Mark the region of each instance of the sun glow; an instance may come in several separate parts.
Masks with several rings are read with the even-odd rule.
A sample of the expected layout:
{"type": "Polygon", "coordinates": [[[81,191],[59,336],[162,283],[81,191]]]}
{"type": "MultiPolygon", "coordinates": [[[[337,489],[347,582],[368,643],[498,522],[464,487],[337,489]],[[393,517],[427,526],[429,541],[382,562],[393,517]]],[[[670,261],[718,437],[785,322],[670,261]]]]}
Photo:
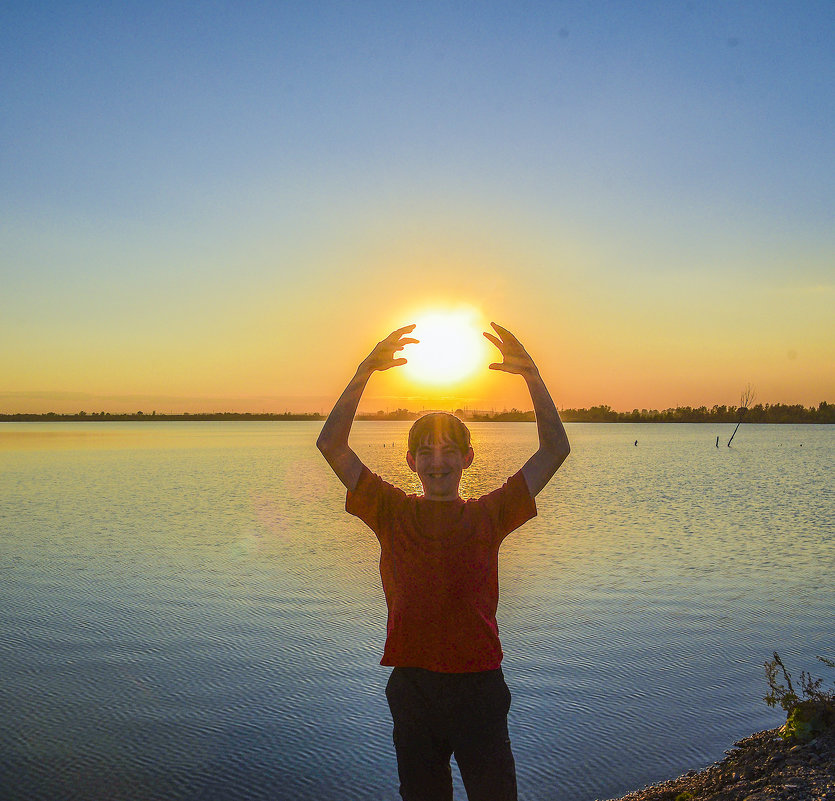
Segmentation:
{"type": "Polygon", "coordinates": [[[410,379],[420,383],[437,385],[452,384],[469,377],[478,370],[486,368],[489,361],[489,344],[482,334],[479,315],[471,309],[429,311],[420,315],[415,319],[416,327],[411,335],[420,340],[419,344],[409,345],[404,354],[408,361],[403,369],[410,379]]]}

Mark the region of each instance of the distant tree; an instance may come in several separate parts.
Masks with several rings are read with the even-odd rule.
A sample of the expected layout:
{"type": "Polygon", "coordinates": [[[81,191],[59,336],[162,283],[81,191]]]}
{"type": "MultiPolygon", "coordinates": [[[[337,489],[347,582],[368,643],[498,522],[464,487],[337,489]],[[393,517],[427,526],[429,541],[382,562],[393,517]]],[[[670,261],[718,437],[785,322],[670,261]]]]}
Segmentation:
{"type": "Polygon", "coordinates": [[[733,439],[749,407],[755,396],[754,388],[748,383],[741,393],[740,404],[738,408],[738,419],[737,424],[727,444],[729,448],[733,439]]]}

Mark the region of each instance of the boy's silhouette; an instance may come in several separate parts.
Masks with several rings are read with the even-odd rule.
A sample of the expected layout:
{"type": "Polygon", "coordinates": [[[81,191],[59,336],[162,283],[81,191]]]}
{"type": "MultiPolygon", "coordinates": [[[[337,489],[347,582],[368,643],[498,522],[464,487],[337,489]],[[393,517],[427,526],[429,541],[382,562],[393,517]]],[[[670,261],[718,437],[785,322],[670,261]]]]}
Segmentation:
{"type": "Polygon", "coordinates": [[[474,458],[468,429],[456,416],[434,413],[420,418],[410,430],[406,460],[421,482],[423,495],[408,495],[371,473],[348,444],[350,429],[364,389],[372,374],[407,362],[394,355],[417,340],[407,336],[416,326],[402,327],[377,344],[341,395],[320,432],[317,445],[347,490],[346,510],[364,520],[381,542],[380,572],[388,609],[387,637],[381,664],[394,667],[386,691],[393,722],[401,795],[404,801],[448,801],[452,799],[450,756],[455,755],[470,801],[509,801],[517,798],[515,768],[506,723],[511,700],[500,666],[502,654],[496,621],[498,597],[498,551],[503,537],[537,514],[534,499],[569,454],[569,443],[557,411],[536,366],[519,341],[507,330],[492,322],[496,335],[484,334],[501,352],[503,359],[489,368],[522,375],[528,385],[536,417],[540,447],[502,487],[480,498],[463,501],[458,493],[461,477],[474,458]]]}

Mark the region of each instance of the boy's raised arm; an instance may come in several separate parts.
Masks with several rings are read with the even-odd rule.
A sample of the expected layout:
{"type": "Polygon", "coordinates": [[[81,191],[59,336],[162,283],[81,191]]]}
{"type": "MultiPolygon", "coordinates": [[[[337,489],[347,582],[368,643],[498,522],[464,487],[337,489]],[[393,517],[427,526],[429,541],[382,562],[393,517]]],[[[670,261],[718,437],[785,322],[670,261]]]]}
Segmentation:
{"type": "Polygon", "coordinates": [[[534,407],[540,447],[521,469],[531,496],[536,496],[547,484],[571,451],[566,433],[556,408],[534,362],[520,342],[512,333],[495,323],[491,323],[498,336],[485,332],[484,336],[498,348],[504,358],[501,363],[489,364],[491,369],[522,375],[527,384],[534,407]]]}
{"type": "Polygon", "coordinates": [[[396,330],[377,344],[370,354],[359,366],[354,376],[336,403],[323,426],[317,441],[317,446],[335,473],[349,491],[355,490],[363,467],[362,462],[348,444],[348,440],[352,424],[364,389],[373,372],[386,370],[406,363],[406,358],[393,358],[406,344],[417,343],[418,340],[405,336],[415,329],[415,325],[410,325],[396,330]]]}

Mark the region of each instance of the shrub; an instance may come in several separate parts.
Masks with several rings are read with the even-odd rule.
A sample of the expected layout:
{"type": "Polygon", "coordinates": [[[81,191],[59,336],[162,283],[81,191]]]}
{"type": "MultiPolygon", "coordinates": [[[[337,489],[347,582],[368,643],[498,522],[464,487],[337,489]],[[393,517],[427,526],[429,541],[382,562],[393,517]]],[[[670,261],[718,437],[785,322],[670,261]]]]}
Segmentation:
{"type": "MultiPolygon", "coordinates": [[[[779,731],[784,739],[804,742],[811,739],[817,734],[835,725],[835,691],[822,689],[823,678],[813,679],[810,673],[803,671],[800,676],[801,696],[795,690],[791,676],[778,654],[774,652],[773,659],[765,662],[765,670],[770,692],[763,698],[770,707],[780,706],[788,714],[786,723],[779,731]],[[778,673],[782,672],[782,682],[778,673]]],[[[835,668],[835,662],[823,657],[817,659],[829,667],[835,668]]]]}

